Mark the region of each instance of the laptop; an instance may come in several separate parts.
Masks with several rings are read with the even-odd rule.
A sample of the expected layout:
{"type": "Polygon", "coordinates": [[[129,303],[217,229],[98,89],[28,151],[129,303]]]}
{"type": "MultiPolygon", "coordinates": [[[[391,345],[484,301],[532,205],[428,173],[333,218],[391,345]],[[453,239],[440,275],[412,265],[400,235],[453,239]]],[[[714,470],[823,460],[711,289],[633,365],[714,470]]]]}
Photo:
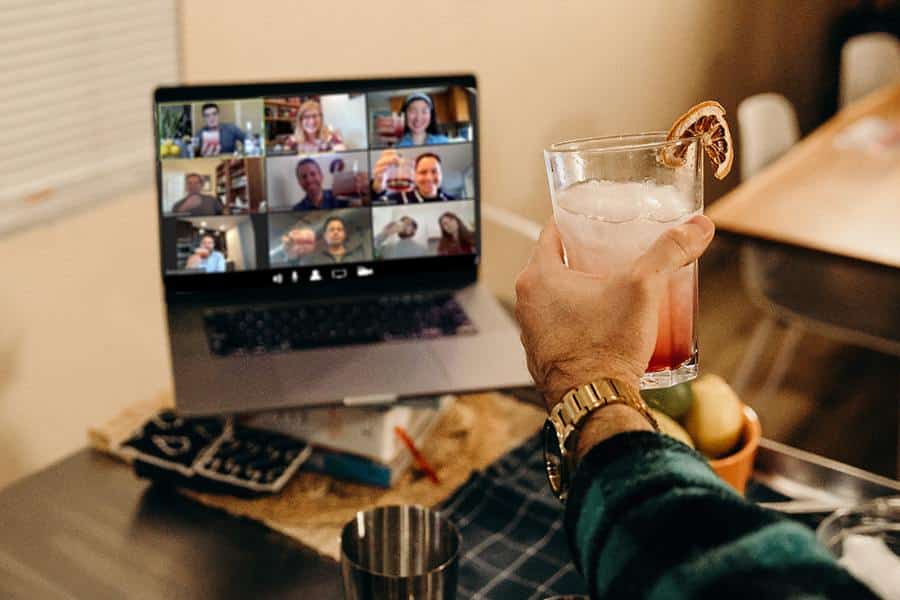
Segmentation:
{"type": "Polygon", "coordinates": [[[177,408],[185,414],[204,415],[311,406],[388,404],[409,397],[530,385],[531,381],[514,322],[478,279],[481,245],[478,142],[477,84],[472,74],[410,78],[170,87],[154,91],[161,271],[164,285],[177,408]]]}

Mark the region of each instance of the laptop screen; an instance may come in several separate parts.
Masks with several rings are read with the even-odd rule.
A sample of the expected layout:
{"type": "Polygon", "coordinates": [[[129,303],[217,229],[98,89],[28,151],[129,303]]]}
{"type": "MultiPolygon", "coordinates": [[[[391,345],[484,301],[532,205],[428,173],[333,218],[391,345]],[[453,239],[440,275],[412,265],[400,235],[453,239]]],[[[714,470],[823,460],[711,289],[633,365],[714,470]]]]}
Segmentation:
{"type": "Polygon", "coordinates": [[[162,271],[168,291],[249,287],[339,285],[352,281],[375,280],[417,272],[475,270],[479,251],[476,91],[474,76],[434,78],[163,88],[154,95],[162,271]]]}

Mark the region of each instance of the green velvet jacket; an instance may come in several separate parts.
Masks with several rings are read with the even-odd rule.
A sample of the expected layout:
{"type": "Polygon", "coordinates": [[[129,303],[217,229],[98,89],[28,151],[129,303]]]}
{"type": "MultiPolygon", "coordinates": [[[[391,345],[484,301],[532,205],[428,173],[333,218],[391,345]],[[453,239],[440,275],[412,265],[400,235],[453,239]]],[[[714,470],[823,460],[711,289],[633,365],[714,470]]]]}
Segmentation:
{"type": "Polygon", "coordinates": [[[692,599],[696,598],[811,599],[876,598],[871,591],[842,569],[816,540],[811,529],[747,502],[717,477],[700,455],[671,437],[649,432],[630,432],[614,436],[591,449],[580,464],[571,485],[565,519],[572,555],[589,585],[592,598],[692,599]]]}

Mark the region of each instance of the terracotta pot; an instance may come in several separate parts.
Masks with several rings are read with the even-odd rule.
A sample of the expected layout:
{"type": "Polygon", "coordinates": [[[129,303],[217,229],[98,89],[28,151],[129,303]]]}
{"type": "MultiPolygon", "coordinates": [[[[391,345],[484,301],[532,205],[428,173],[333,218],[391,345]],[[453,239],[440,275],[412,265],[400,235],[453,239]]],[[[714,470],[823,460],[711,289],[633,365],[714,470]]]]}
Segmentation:
{"type": "Polygon", "coordinates": [[[757,415],[751,407],[743,405],[744,422],[741,447],[731,454],[717,459],[710,460],[709,463],[718,476],[742,494],[745,492],[746,485],[752,473],[754,461],[761,437],[761,426],[757,415]]]}

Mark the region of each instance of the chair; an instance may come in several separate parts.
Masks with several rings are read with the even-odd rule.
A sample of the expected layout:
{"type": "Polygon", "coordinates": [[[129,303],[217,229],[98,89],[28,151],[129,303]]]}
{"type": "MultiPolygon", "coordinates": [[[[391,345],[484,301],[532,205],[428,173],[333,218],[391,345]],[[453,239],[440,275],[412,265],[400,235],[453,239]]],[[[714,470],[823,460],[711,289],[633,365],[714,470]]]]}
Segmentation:
{"type": "Polygon", "coordinates": [[[740,131],[740,162],[742,178],[746,179],[757,173],[763,168],[786,152],[800,137],[798,124],[794,108],[788,99],[777,93],[764,93],[749,97],[740,103],[737,114],[740,131]]]}
{"type": "Polygon", "coordinates": [[[888,33],[870,33],[852,37],[844,45],[841,52],[840,81],[840,103],[841,107],[885,85],[900,81],[900,40],[888,33]]]}

